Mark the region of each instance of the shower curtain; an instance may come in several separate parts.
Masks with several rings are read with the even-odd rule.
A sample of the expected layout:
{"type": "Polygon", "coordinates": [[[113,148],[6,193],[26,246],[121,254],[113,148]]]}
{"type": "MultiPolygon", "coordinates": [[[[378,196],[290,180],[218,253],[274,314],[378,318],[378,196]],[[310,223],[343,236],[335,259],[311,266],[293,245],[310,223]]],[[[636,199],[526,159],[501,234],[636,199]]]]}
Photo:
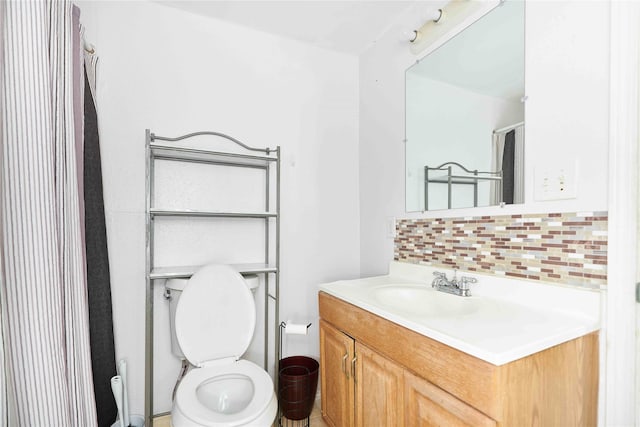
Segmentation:
{"type": "MultiPolygon", "coordinates": [[[[5,356],[4,323],[2,320],[6,311],[5,305],[6,301],[3,290],[4,286],[4,270],[3,266],[4,252],[0,244],[0,427],[7,427],[14,424],[13,420],[9,418],[9,404],[7,385],[7,372],[5,366],[5,356]]],[[[3,98],[4,74],[2,71],[4,68],[4,31],[0,26],[0,98],[3,98]]],[[[5,2],[0,1],[0,22],[4,27],[5,19],[5,2]]],[[[1,227],[2,221],[2,212],[0,208],[0,241],[4,240],[1,227]]],[[[1,138],[3,126],[3,115],[0,110],[0,137],[1,138]]],[[[2,175],[0,172],[0,201],[1,199],[1,190],[3,186],[2,179],[2,175]]],[[[2,140],[0,139],[0,160],[3,157],[2,152],[2,140]]]]}
{"type": "Polygon", "coordinates": [[[503,175],[503,182],[496,182],[491,187],[491,196],[492,205],[496,205],[502,202],[509,204],[515,204],[524,203],[524,125],[520,125],[508,131],[502,132],[497,132],[493,134],[492,148],[492,171],[502,171],[503,175]]]}
{"type": "Polygon", "coordinates": [[[514,172],[515,172],[514,166],[515,162],[515,130],[511,130],[504,135],[504,143],[502,155],[502,201],[506,204],[514,204],[514,194],[515,188],[514,184],[515,176],[514,172]]]}
{"type": "Polygon", "coordinates": [[[87,269],[87,280],[92,370],[98,422],[99,427],[109,427],[117,417],[117,407],[111,391],[110,380],[116,373],[115,350],[113,328],[110,277],[104,209],[100,148],[95,98],[97,55],[84,50],[86,74],[84,96],[84,199],[87,269]]]}
{"type": "Polygon", "coordinates": [[[96,426],[96,417],[89,344],[85,248],[83,231],[82,158],[82,73],[78,15],[69,1],[48,0],[36,2],[19,1],[5,2],[0,10],[0,49],[3,61],[0,71],[0,216],[1,259],[0,282],[3,363],[2,424],[14,426],[96,426]]]}

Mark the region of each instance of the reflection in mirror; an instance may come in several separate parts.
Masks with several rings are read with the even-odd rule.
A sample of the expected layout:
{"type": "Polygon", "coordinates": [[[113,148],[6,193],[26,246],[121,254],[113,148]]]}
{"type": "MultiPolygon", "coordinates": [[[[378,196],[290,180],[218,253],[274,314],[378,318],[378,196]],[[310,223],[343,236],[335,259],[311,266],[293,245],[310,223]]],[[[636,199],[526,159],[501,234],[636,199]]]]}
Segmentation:
{"type": "Polygon", "coordinates": [[[483,206],[524,202],[524,1],[507,0],[407,70],[406,78],[406,211],[415,211],[483,206]]]}

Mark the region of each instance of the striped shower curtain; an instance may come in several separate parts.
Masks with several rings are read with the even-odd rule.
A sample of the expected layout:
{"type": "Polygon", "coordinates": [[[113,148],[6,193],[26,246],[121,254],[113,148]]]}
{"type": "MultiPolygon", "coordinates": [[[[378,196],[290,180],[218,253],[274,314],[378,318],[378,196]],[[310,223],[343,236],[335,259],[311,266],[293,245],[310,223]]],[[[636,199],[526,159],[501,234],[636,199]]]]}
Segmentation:
{"type": "Polygon", "coordinates": [[[0,103],[0,303],[2,366],[0,424],[15,426],[96,426],[96,411],[93,392],[89,340],[86,277],[84,253],[82,179],[82,71],[78,16],[69,0],[0,2],[0,103]]]}
{"type": "MultiPolygon", "coordinates": [[[[6,311],[5,305],[6,301],[3,290],[4,286],[4,279],[3,266],[4,252],[1,244],[0,246],[0,427],[4,427],[9,425],[9,403],[6,384],[7,384],[7,374],[5,366],[5,352],[3,318],[6,311]]],[[[4,68],[4,30],[0,27],[0,99],[4,98],[3,72],[1,72],[4,68]]],[[[4,25],[5,19],[5,2],[0,1],[0,24],[4,25]]],[[[3,114],[0,113],[0,138],[1,138],[3,126],[3,114]]],[[[0,172],[0,201],[2,196],[2,175],[0,172]]],[[[0,158],[2,157],[3,145],[0,139],[0,158]]],[[[0,208],[0,225],[2,222],[2,211],[0,208]]],[[[0,227],[0,240],[3,240],[2,230],[0,227]]]]}

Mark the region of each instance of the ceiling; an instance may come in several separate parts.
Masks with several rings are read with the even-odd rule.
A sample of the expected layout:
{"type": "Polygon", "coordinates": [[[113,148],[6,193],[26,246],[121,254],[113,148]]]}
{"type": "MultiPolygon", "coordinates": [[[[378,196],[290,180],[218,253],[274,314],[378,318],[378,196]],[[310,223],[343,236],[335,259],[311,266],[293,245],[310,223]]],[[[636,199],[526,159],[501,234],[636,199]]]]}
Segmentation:
{"type": "Polygon", "coordinates": [[[442,1],[415,0],[411,1],[395,0],[363,0],[357,1],[317,0],[261,1],[237,0],[233,1],[221,0],[210,1],[178,0],[155,0],[164,5],[200,15],[220,19],[258,30],[341,52],[356,55],[361,53],[382,34],[386,31],[399,16],[412,5],[424,4],[426,8],[433,8],[435,4],[442,4],[442,1]]]}

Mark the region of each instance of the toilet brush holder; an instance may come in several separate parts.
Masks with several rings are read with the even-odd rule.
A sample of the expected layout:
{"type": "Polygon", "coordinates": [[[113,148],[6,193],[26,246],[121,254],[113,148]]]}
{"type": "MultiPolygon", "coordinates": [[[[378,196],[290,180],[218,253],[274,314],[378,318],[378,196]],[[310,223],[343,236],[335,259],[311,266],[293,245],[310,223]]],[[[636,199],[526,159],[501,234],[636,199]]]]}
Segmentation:
{"type": "MultiPolygon", "coordinates": [[[[129,424],[131,424],[127,427],[143,427],[145,426],[144,417],[141,415],[130,415],[129,420],[129,424]]],[[[121,423],[119,419],[118,419],[110,426],[113,427],[120,427],[121,423]]]]}

